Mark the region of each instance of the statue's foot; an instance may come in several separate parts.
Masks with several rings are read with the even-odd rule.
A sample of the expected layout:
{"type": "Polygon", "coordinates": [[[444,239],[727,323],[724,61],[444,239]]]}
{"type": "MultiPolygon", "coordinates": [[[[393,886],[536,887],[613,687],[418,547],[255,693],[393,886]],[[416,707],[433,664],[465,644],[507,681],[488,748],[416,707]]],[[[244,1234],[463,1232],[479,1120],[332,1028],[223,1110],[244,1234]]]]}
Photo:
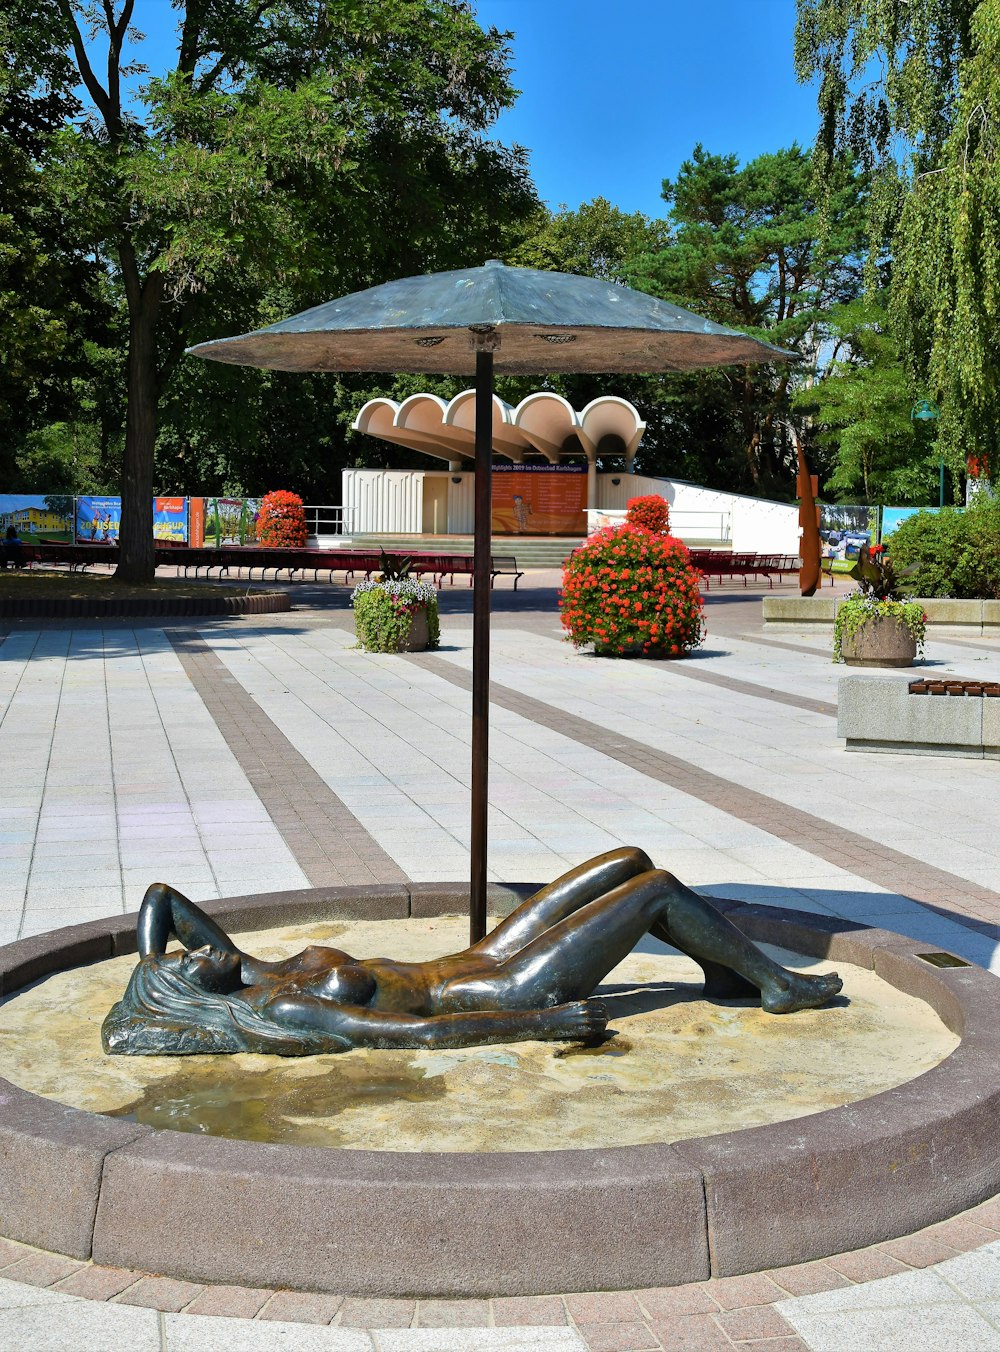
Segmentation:
{"type": "Polygon", "coordinates": [[[843,982],[836,973],[812,975],[781,970],[761,991],[761,1006],[768,1013],[781,1014],[821,1006],[838,994],[842,988],[843,982]]]}

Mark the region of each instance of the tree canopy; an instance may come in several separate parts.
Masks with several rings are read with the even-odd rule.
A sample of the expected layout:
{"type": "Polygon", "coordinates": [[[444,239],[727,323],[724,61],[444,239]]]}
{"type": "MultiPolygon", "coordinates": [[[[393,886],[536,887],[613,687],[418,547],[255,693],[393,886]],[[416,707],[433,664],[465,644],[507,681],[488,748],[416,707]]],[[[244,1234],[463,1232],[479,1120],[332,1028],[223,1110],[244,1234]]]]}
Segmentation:
{"type": "MultiPolygon", "coordinates": [[[[827,334],[826,316],[831,307],[856,297],[862,286],[863,175],[844,167],[833,185],[826,225],[816,198],[810,152],[796,146],[759,156],[742,166],[737,156],[711,153],[698,144],[674,181],[664,180],[663,197],[670,206],[670,247],[634,259],[627,271],[633,284],[724,324],[740,327],[768,341],[801,353],[806,368],[815,366],[827,334]]],[[[790,392],[800,378],[793,364],[730,368],[686,379],[676,387],[695,408],[715,408],[716,454],[723,460],[731,485],[788,497],[794,490],[794,454],[783,437],[782,424],[788,413],[790,392]]]]}
{"type": "Polygon", "coordinates": [[[873,188],[869,216],[874,248],[887,247],[891,253],[890,311],[917,393],[932,395],[941,406],[938,446],[959,472],[970,456],[995,470],[1000,454],[997,408],[1000,403],[1000,0],[813,0],[799,0],[795,58],[801,79],[817,78],[821,128],[817,148],[820,181],[829,184],[843,152],[858,156],[873,170],[873,188]]]}
{"type": "MultiPolygon", "coordinates": [[[[172,0],[177,22],[174,68],[154,75],[143,67],[143,15],[156,0],[9,0],[0,19],[0,157],[18,153],[50,208],[72,224],[121,309],[127,336],[127,394],[122,461],[122,574],[147,577],[152,571],[151,502],[160,405],[173,388],[197,388],[209,404],[231,398],[234,377],[189,374],[182,352],[189,342],[249,328],[340,293],[420,270],[479,263],[494,250],[505,226],[537,206],[523,151],[490,141],[483,134],[512,98],[507,34],[480,28],[465,0],[172,0]]],[[[166,461],[199,453],[197,420],[180,416],[191,400],[179,396],[166,461]]],[[[44,273],[43,241],[35,248],[36,264],[4,216],[0,226],[21,267],[44,273]]],[[[58,333],[46,337],[42,305],[31,325],[43,357],[51,362],[58,333]]],[[[282,410],[291,402],[278,379],[249,377],[249,388],[278,390],[282,410]]]]}

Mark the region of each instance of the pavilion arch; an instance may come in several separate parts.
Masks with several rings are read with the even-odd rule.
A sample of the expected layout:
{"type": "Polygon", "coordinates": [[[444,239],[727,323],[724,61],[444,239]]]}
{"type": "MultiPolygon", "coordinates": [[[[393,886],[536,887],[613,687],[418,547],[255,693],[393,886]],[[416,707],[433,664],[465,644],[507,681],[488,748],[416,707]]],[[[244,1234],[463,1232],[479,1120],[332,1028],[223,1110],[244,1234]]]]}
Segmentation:
{"type": "Polygon", "coordinates": [[[471,457],[474,453],[473,441],[460,430],[446,427],[445,420],[449,404],[439,396],[428,393],[419,393],[410,396],[401,403],[395,421],[395,426],[410,439],[407,444],[428,454],[450,461],[457,457],[471,457]]]}
{"type": "Polygon", "coordinates": [[[621,440],[626,462],[630,466],[646,427],[632,404],[618,396],[601,396],[591,401],[579,414],[580,439],[588,454],[596,456],[598,448],[605,437],[614,436],[621,440]]]}
{"type": "MultiPolygon", "coordinates": [[[[523,461],[525,453],[533,449],[523,434],[514,424],[511,406],[494,393],[493,406],[492,444],[495,452],[517,462],[523,461]]],[[[475,389],[468,389],[455,396],[448,405],[443,417],[444,424],[468,438],[469,454],[474,454],[475,430],[475,389]]]]}
{"type": "Polygon", "coordinates": [[[531,446],[552,463],[559,463],[566,441],[574,433],[579,435],[580,425],[577,413],[563,396],[551,391],[540,391],[527,396],[513,412],[513,420],[531,446]]]}

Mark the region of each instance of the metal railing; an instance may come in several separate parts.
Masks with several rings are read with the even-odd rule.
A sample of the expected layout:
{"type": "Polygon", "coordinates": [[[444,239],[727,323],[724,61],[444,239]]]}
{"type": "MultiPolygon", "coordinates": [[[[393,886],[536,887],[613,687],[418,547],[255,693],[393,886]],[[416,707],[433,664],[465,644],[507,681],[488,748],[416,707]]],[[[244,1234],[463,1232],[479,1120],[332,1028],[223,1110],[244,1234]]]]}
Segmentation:
{"type": "Polygon", "coordinates": [[[304,505],[307,533],[311,537],[346,536],[351,534],[353,526],[354,507],[335,505],[304,505]]]}
{"type": "Polygon", "coordinates": [[[670,533],[682,539],[689,538],[723,541],[732,541],[732,520],[730,512],[720,511],[695,511],[675,510],[671,507],[669,522],[670,533]]]}

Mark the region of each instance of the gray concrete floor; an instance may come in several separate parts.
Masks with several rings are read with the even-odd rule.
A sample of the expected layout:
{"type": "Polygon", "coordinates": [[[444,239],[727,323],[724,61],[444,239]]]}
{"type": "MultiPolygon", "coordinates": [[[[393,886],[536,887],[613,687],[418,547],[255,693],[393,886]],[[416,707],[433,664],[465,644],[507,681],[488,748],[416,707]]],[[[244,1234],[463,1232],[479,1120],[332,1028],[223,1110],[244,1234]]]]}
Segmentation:
{"type": "MultiPolygon", "coordinates": [[[[0,816],[0,941],[135,907],[149,881],[163,877],[196,899],[337,882],[462,879],[468,872],[470,592],[462,583],[441,593],[442,647],[436,654],[398,658],[356,652],[345,587],[293,587],[297,608],[288,615],[170,624],[10,624],[0,647],[0,757],[7,770],[0,816]]],[[[576,652],[561,640],[556,608],[557,573],[535,572],[514,593],[502,578],[493,597],[490,873],[510,881],[544,881],[602,849],[633,843],[704,893],[814,910],[886,926],[1000,971],[998,762],[847,753],[836,735],[837,680],[826,632],[764,634],[758,588],[712,587],[704,648],[679,664],[609,661],[576,652]]],[[[899,1249],[836,1265],[807,1265],[814,1277],[762,1278],[730,1305],[720,1284],[687,1297],[569,1297],[557,1307],[526,1304],[516,1325],[498,1302],[439,1312],[409,1313],[410,1327],[346,1326],[341,1302],[322,1326],[271,1315],[248,1322],[225,1312],[209,1318],[201,1292],[145,1309],[120,1286],[109,1303],[73,1295],[87,1284],[14,1245],[0,1254],[0,1346],[180,1348],[468,1349],[542,1348],[618,1352],[651,1348],[869,1349],[1000,1348],[1000,1214],[994,1208],[899,1249]]],[[[935,672],[1000,679],[1000,654],[990,641],[931,634],[926,659],[935,672]]]]}

